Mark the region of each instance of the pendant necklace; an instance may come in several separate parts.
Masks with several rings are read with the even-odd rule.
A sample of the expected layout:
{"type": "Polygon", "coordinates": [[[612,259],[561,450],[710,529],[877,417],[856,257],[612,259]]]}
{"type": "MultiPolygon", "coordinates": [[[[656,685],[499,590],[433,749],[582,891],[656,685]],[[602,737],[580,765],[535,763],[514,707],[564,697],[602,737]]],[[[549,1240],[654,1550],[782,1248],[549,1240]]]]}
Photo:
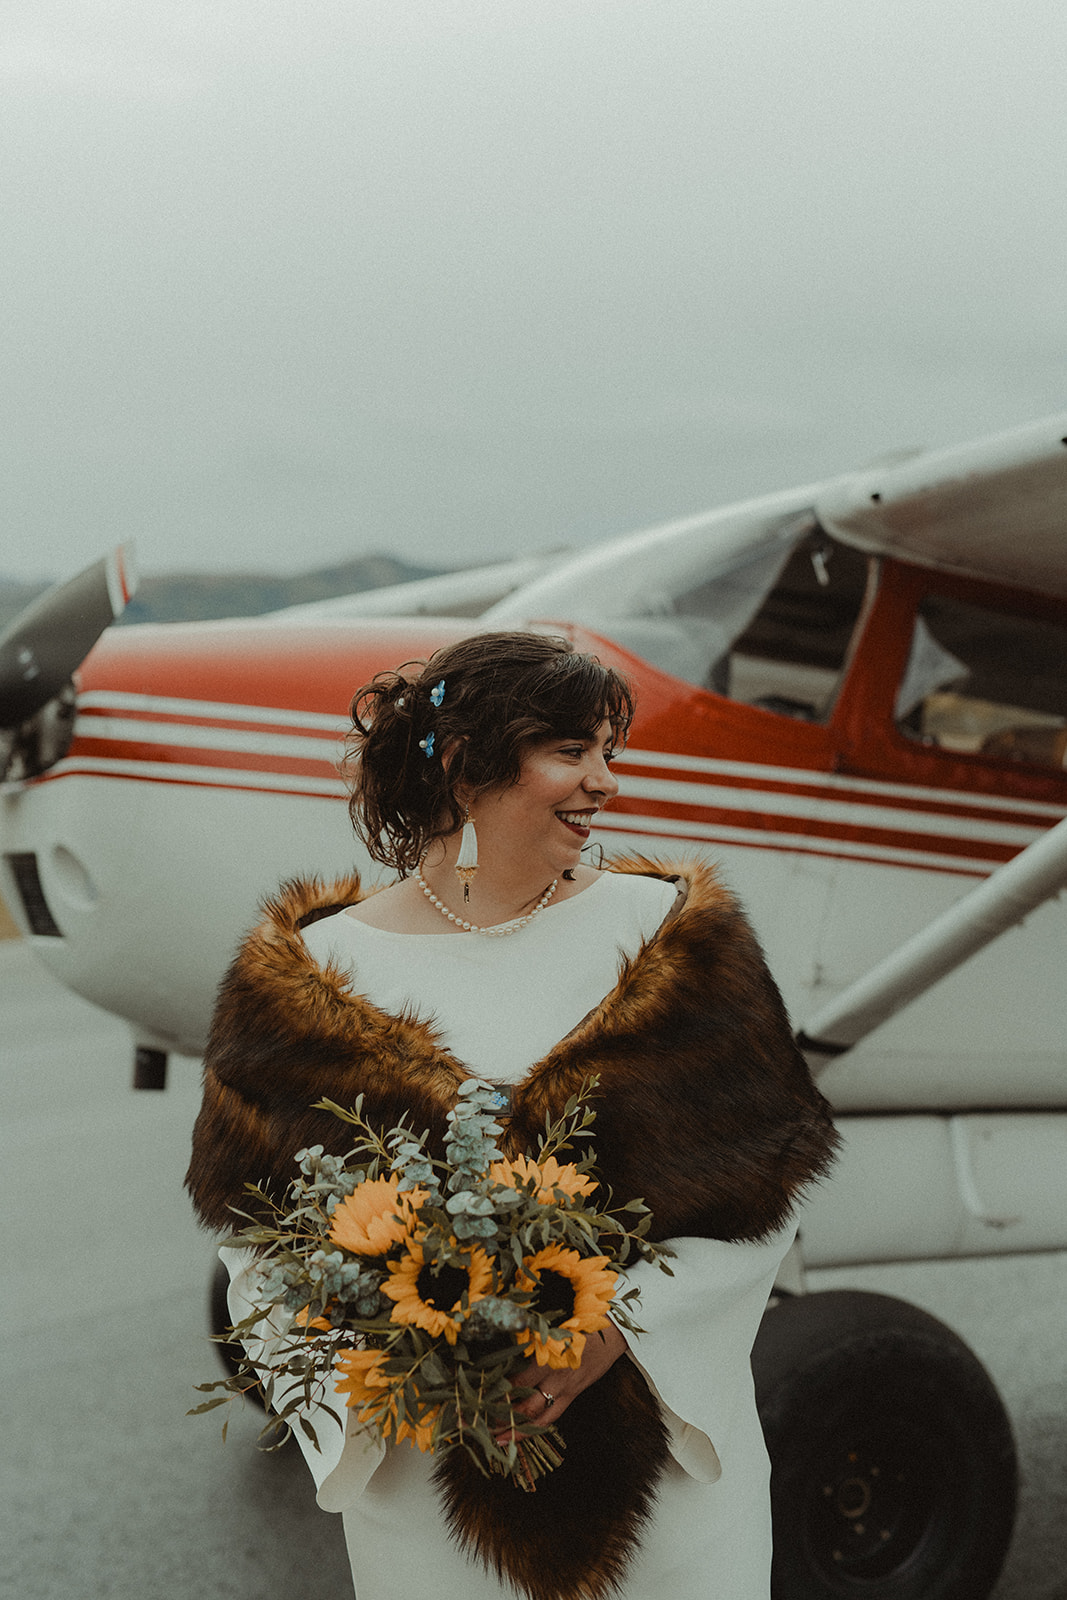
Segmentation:
{"type": "Polygon", "coordinates": [[[422,875],[421,867],[414,870],[413,877],[430,903],[449,921],[462,931],[489,937],[504,937],[512,935],[531,921],[549,904],[558,887],[558,879],[554,879],[532,910],[524,916],[490,927],[481,927],[465,920],[451,910],[434,894],[422,875]]]}

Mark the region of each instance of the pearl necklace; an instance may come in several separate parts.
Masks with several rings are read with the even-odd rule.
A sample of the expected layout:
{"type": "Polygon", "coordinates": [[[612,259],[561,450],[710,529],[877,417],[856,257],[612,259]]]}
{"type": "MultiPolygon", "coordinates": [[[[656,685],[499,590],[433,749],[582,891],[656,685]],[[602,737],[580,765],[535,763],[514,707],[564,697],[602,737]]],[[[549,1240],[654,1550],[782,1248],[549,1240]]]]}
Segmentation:
{"type": "Polygon", "coordinates": [[[527,924],[548,905],[558,887],[558,879],[554,879],[532,911],[521,917],[492,927],[480,927],[462,919],[435,896],[419,870],[415,869],[413,876],[427,898],[434,907],[460,930],[489,937],[503,937],[511,935],[527,924]]]}

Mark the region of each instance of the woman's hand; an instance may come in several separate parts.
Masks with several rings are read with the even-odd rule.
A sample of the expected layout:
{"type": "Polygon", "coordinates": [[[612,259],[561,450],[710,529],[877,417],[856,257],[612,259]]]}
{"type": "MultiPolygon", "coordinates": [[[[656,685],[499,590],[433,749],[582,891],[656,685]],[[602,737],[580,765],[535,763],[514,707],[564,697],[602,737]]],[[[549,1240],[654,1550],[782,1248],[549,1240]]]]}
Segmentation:
{"type": "MultiPolygon", "coordinates": [[[[556,1423],[578,1394],[601,1377],[628,1348],[625,1337],[615,1324],[610,1323],[600,1332],[587,1335],[581,1360],[577,1368],[553,1368],[531,1361],[516,1374],[514,1388],[534,1387],[535,1393],[514,1404],[514,1411],[539,1426],[556,1423]]],[[[512,1436],[509,1430],[496,1435],[496,1443],[506,1445],[512,1436]]]]}

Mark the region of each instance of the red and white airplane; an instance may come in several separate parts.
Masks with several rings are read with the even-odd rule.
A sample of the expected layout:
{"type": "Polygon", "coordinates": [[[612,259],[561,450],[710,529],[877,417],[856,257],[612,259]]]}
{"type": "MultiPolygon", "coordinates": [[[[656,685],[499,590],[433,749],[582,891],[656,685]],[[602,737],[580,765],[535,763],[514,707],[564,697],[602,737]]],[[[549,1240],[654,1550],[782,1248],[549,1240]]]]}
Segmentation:
{"type": "Polygon", "coordinates": [[[756,1370],[776,1471],[776,1594],[979,1597],[991,1588],[1011,1528],[1011,1432],[988,1379],[953,1334],[914,1308],[870,1294],[804,1294],[800,1267],[1067,1248],[1067,917],[1055,900],[1067,868],[1067,414],[958,449],[910,458],[635,534],[572,556],[466,574],[251,620],[104,630],[130,594],[121,551],[34,604],[0,639],[2,892],[34,950],[64,984],[131,1022],[141,1084],[161,1087],[167,1052],[200,1053],[218,980],[259,899],[285,875],[371,869],[351,835],[336,767],[351,692],[378,672],[480,628],[547,626],[624,669],[637,690],[638,716],[617,768],[621,793],[596,830],[602,849],[711,855],[746,904],[845,1140],[837,1172],[806,1206],[792,1272],[756,1346],[756,1370]]]}

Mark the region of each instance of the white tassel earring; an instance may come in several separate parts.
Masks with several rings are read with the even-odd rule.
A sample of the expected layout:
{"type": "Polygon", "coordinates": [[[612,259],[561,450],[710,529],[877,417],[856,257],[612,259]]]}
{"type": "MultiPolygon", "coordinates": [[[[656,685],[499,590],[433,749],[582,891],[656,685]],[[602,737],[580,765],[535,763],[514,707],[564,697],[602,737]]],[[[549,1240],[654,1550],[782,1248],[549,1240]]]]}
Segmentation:
{"type": "Polygon", "coordinates": [[[462,831],[459,851],[454,870],[463,885],[463,897],[465,903],[469,902],[469,887],[478,867],[478,850],[475,826],[470,816],[469,808],[464,806],[465,819],[462,831]]]}

